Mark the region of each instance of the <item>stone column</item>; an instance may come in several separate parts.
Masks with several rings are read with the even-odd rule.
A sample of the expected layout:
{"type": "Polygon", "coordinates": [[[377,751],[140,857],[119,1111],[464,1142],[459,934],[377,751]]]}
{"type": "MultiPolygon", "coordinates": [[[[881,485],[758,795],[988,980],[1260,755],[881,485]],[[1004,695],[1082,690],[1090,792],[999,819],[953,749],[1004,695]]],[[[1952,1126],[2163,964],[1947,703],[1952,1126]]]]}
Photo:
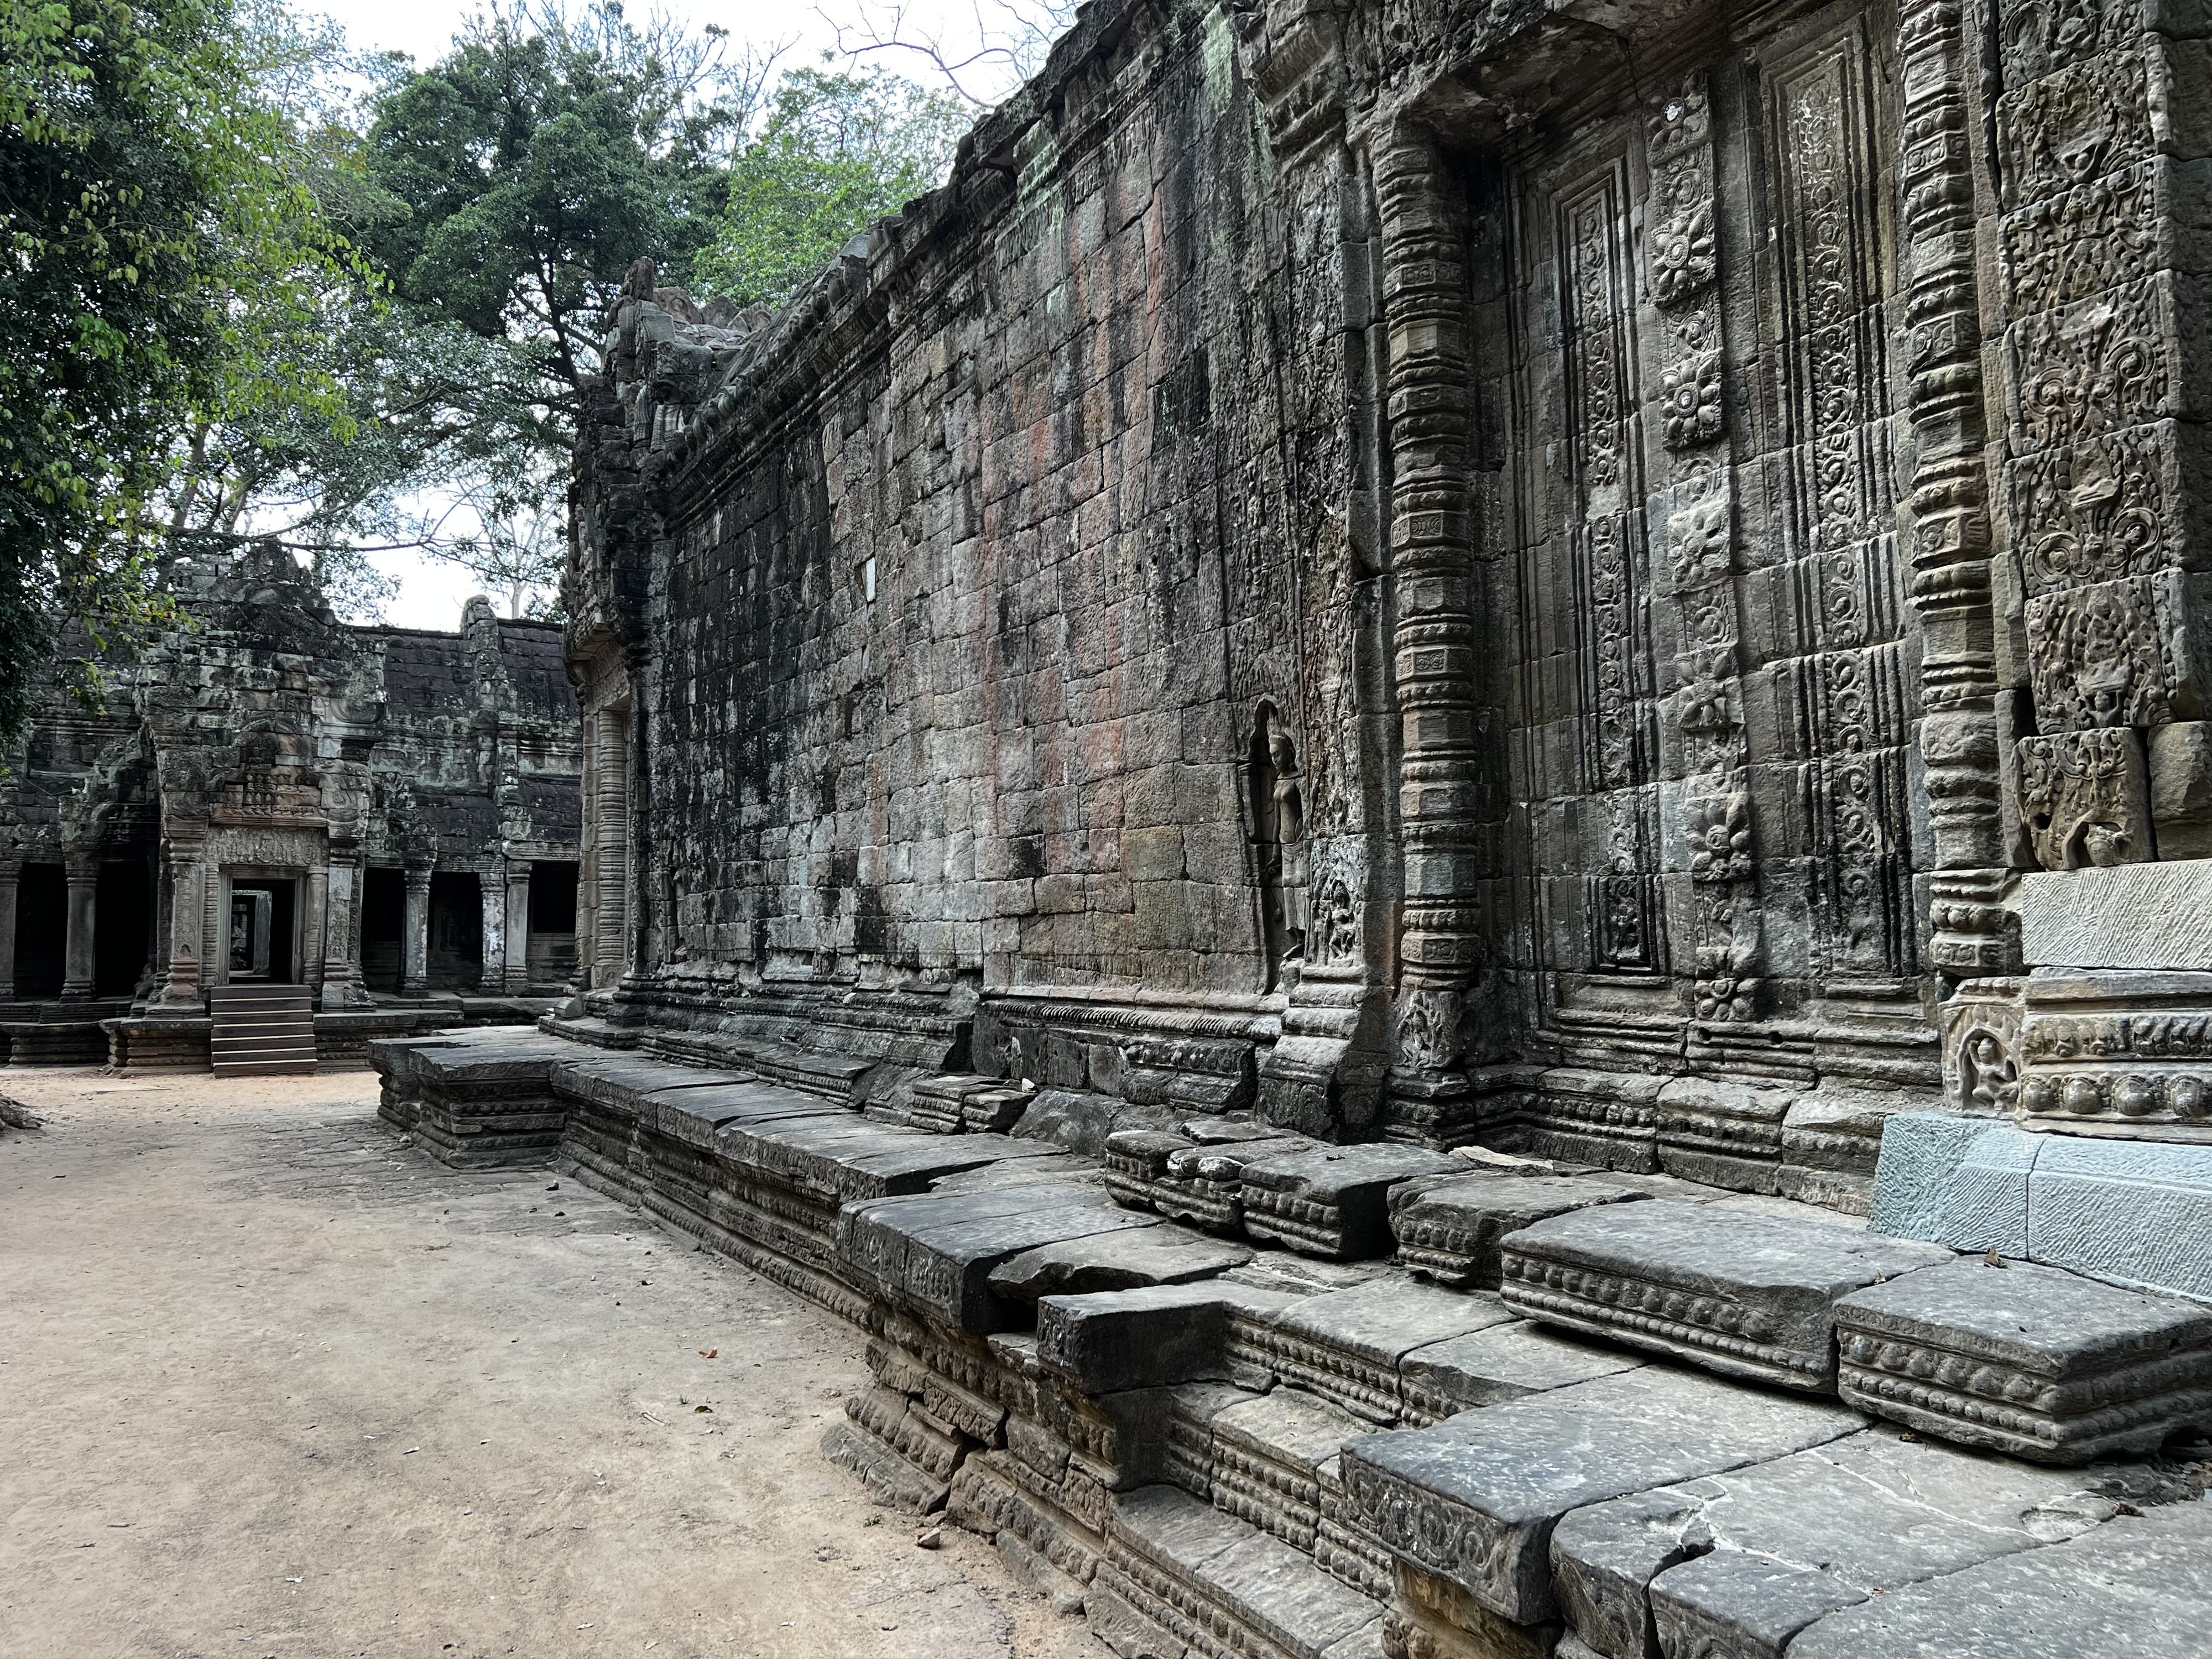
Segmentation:
{"type": "Polygon", "coordinates": [[[163,1009],[198,1010],[202,1001],[201,951],[204,902],[201,844],[171,839],[163,845],[170,885],[170,945],[166,979],[155,1000],[163,1009]]]}
{"type": "Polygon", "coordinates": [[[1397,1022],[1400,1078],[1425,1083],[1463,1066],[1465,997],[1486,953],[1479,890],[1483,877],[1485,733],[1490,728],[1478,679],[1478,627],[1474,612],[1477,552],[1470,482],[1469,289],[1464,220],[1443,181],[1455,176],[1424,137],[1408,131],[1376,157],[1376,185],[1381,214],[1395,506],[1391,525],[1397,605],[1394,646],[1402,738],[1400,787],[1404,885],[1397,1022]]]}
{"type": "Polygon", "coordinates": [[[526,860],[514,860],[507,866],[505,901],[507,971],[505,988],[513,994],[523,991],[528,981],[528,921],[532,864],[526,860]]]}
{"type": "Polygon", "coordinates": [[[301,927],[301,977],[313,992],[320,993],[325,983],[327,920],[329,913],[330,872],[319,866],[308,872],[306,885],[306,902],[301,927]]]}
{"type": "Polygon", "coordinates": [[[19,868],[13,865],[0,866],[0,1001],[11,1000],[15,996],[15,951],[19,868]]]}
{"type": "Polygon", "coordinates": [[[405,868],[401,995],[419,998],[426,994],[429,898],[433,872],[429,866],[405,868]]]}
{"type": "Polygon", "coordinates": [[[590,984],[593,989],[610,989],[617,982],[629,957],[627,916],[628,865],[628,720],[621,711],[601,708],[593,718],[593,769],[589,786],[593,813],[593,881],[589,897],[592,908],[592,948],[590,984]]]}
{"type": "Polygon", "coordinates": [[[506,885],[497,871],[485,871],[480,877],[482,952],[477,990],[485,994],[495,994],[505,989],[507,936],[506,885]]]}
{"type": "Polygon", "coordinates": [[[333,851],[330,863],[323,1005],[325,1008],[373,1006],[373,1000],[363,985],[360,954],[360,894],[363,878],[357,851],[333,851]]]}
{"type": "Polygon", "coordinates": [[[88,1000],[94,991],[97,863],[73,858],[67,864],[67,912],[64,980],[61,994],[64,1000],[88,1000]]]}

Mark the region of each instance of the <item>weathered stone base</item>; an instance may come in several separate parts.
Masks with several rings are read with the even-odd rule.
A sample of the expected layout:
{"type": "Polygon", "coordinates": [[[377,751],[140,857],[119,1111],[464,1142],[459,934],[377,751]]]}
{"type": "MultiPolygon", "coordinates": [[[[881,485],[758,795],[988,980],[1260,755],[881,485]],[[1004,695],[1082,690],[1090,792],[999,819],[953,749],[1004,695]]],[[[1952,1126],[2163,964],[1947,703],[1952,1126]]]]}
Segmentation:
{"type": "MultiPolygon", "coordinates": [[[[1205,1235],[1123,1202],[1125,1181],[1048,1138],[932,1133],[730,1066],[714,1071],[524,1031],[380,1043],[387,1117],[462,1161],[532,1142],[537,1156],[799,1291],[853,1323],[873,1377],[823,1444],[886,1504],[946,1517],[994,1539],[1006,1559],[1127,1658],[1375,1659],[1382,1655],[1640,1657],[1650,1650],[1773,1654],[1911,1586],[1936,1620],[1952,1617],[1944,1584],[1981,1596],[1977,1565],[2095,1531],[2126,1506],[2148,1510],[2198,1491],[2189,1469],[2142,1461],[2069,1474],[1901,1437],[1845,1405],[1730,1382],[1529,1323],[1490,1293],[1444,1289],[1378,1258],[1341,1262],[1205,1235]]],[[[1831,1224],[1845,1254],[1905,1248],[1831,1224]]],[[[1705,1228],[1733,1226],[1743,1211],[1684,1206],[1705,1228]]],[[[1660,1211],[1636,1201],[1577,1211],[1565,1220],[1660,1211]]],[[[917,1100],[973,1097],[958,1076],[917,1100]]]]}

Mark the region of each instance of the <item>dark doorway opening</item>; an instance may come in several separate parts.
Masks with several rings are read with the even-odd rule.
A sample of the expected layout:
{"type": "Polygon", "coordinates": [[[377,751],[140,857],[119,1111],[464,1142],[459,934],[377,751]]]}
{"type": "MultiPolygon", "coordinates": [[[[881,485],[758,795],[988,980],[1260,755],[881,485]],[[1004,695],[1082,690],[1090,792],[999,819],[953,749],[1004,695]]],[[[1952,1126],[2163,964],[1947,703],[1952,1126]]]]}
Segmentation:
{"type": "Polygon", "coordinates": [[[396,994],[400,989],[404,964],[404,872],[396,868],[370,868],[364,872],[362,922],[362,960],[364,987],[373,993],[396,994]]]}
{"type": "Polygon", "coordinates": [[[149,924],[151,896],[149,866],[143,860],[102,862],[97,875],[94,933],[94,995],[104,999],[134,995],[144,977],[150,953],[149,924]]]}
{"type": "Polygon", "coordinates": [[[228,979],[234,981],[299,982],[294,952],[297,882],[292,879],[252,878],[233,880],[228,930],[228,979]]]}
{"type": "Polygon", "coordinates": [[[558,986],[572,981],[577,973],[576,912],[579,866],[574,861],[536,861],[532,867],[529,892],[527,980],[532,987],[558,986]]]}
{"type": "Polygon", "coordinates": [[[429,896],[429,935],[427,969],[428,988],[433,991],[473,991],[479,987],[482,970],[483,916],[479,877],[472,872],[434,872],[429,896]]]}
{"type": "Polygon", "coordinates": [[[17,996],[25,1000],[58,997],[62,987],[65,968],[67,893],[64,868],[59,864],[26,864],[21,867],[17,896],[15,980],[17,996]]]}

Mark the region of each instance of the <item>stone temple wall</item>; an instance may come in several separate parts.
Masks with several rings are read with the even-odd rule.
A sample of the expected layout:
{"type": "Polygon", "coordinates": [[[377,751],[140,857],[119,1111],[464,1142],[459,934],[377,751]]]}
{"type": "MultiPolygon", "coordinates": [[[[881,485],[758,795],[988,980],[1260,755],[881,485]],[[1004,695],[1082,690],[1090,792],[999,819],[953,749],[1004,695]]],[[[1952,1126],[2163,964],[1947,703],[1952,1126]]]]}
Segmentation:
{"type": "Polygon", "coordinates": [[[2191,1139],[2212,1101],[2212,957],[2130,940],[2146,917],[2203,902],[2212,813],[2203,733],[2196,234],[2208,46],[2192,12],[2075,0],[1791,5],[1101,1],[1018,96],[977,125],[945,187],[875,229],[779,317],[707,309],[633,271],[579,450],[569,652],[587,714],[583,931],[593,1013],[712,1038],[786,1019],[807,1047],[1029,1079],[1106,1124],[1194,1108],[1337,1137],[1502,1146],[1864,1210],[1889,1120],[1934,1108],[2037,1131],[2191,1139]]]}

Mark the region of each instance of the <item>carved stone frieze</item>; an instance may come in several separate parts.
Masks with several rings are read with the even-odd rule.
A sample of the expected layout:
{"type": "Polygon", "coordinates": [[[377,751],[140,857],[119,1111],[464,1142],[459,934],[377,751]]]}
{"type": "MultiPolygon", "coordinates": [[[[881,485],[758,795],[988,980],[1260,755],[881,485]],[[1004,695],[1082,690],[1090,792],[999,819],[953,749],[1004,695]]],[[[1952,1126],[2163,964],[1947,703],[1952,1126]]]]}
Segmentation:
{"type": "Polygon", "coordinates": [[[2011,464],[2007,476],[2014,539],[2032,592],[2151,574],[2173,563],[2180,549],[2176,504],[2167,498],[2167,474],[2178,437],[2170,422],[2157,422],[2042,452],[2011,464]]]}
{"type": "Polygon", "coordinates": [[[2039,723],[2049,729],[2071,731],[2160,725],[2171,719],[2176,670],[2161,593],[2172,588],[2149,578],[2134,577],[2049,592],[2027,602],[2027,626],[2039,723]]]}
{"type": "Polygon", "coordinates": [[[2030,316],[2014,325],[2010,338],[2021,451],[2069,445],[2170,413],[2169,343],[2174,332],[2166,278],[2154,277],[2106,291],[2094,299],[2030,316]]]}
{"type": "Polygon", "coordinates": [[[2022,817],[2044,868],[2056,870],[2144,861],[2153,855],[2146,763],[2140,735],[2130,729],[2117,728],[2063,732],[2021,739],[2017,746],[2022,817]]]}
{"type": "Polygon", "coordinates": [[[2052,197],[2092,179],[2132,167],[2151,155],[2156,143],[2152,112],[2154,85],[2161,80],[2158,43],[2146,41],[2125,50],[2083,59],[2007,91],[1997,107],[2001,189],[2006,210],[2052,197]]]}

